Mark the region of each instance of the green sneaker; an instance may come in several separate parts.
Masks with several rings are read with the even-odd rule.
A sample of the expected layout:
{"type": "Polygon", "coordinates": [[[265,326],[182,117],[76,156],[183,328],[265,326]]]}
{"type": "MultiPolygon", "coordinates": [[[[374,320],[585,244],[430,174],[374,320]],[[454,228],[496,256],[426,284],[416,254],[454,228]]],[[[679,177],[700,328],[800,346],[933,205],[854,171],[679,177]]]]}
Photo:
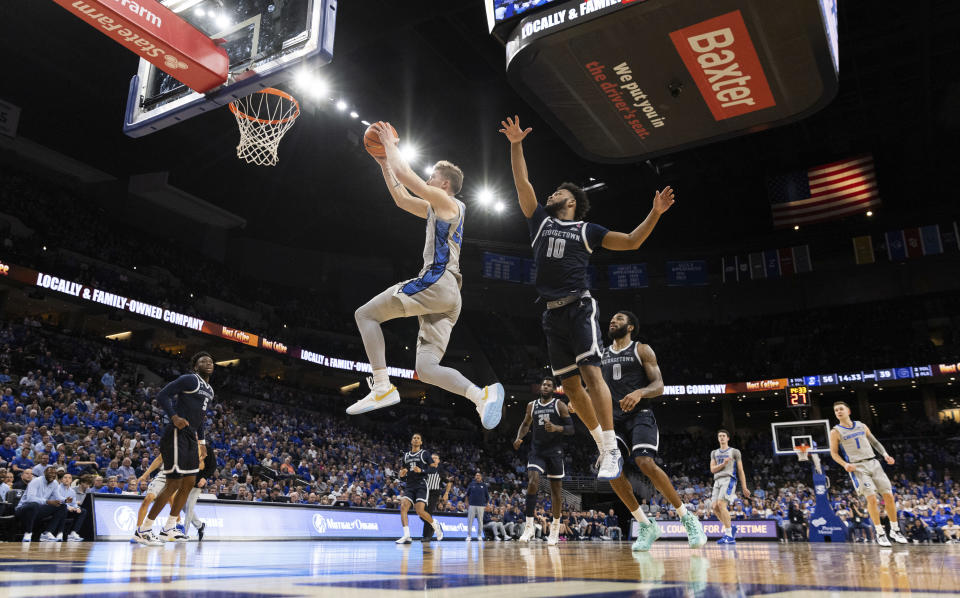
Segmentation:
{"type": "Polygon", "coordinates": [[[706,544],[707,537],[700,522],[694,514],[688,512],[685,516],[681,517],[681,522],[685,527],[688,537],[688,543],[691,548],[699,548],[706,544]]]}
{"type": "Polygon", "coordinates": [[[639,523],[638,534],[637,538],[631,547],[634,552],[644,552],[648,551],[655,540],[660,537],[661,533],[659,526],[652,517],[649,523],[639,523]]]}

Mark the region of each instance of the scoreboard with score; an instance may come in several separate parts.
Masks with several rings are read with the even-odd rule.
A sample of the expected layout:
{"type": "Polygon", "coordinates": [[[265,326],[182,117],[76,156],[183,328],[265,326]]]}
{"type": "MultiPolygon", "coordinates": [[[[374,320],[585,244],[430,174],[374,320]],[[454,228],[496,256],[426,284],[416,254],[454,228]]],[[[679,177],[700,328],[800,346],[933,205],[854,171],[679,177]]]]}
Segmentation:
{"type": "Polygon", "coordinates": [[[806,386],[791,386],[786,389],[787,408],[808,407],[810,404],[808,389],[806,386]]]}

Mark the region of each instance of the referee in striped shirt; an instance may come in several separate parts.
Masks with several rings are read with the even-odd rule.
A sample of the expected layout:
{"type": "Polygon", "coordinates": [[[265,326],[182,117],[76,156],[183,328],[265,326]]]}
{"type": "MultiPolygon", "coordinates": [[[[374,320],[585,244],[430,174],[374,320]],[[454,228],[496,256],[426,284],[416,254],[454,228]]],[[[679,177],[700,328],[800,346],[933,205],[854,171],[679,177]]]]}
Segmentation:
{"type": "MultiPolygon", "coordinates": [[[[426,512],[432,515],[435,512],[441,497],[439,491],[442,477],[446,485],[442,500],[446,501],[453,484],[448,471],[446,467],[440,463],[440,457],[436,454],[432,454],[432,464],[427,467],[427,479],[428,499],[426,507],[426,512]]],[[[434,527],[424,521],[423,536],[423,541],[430,541],[434,536],[435,532],[434,527]]]]}

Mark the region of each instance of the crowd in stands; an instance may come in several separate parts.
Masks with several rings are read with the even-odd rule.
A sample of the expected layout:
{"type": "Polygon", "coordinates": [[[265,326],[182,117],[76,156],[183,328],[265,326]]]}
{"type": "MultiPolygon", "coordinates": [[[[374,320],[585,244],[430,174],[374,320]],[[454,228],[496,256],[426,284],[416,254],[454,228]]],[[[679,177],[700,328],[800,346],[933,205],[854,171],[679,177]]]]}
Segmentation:
{"type": "MultiPolygon", "coordinates": [[[[398,409],[381,421],[342,416],[342,400],[284,386],[239,370],[218,367],[212,380],[218,398],[208,414],[206,438],[217,457],[218,472],[207,482],[211,492],[224,499],[395,509],[404,484],[397,477],[399,456],[408,449],[412,432],[426,430],[426,447],[439,455],[452,471],[453,489],[437,509],[446,512],[466,511],[465,489],[474,473],[480,471],[492,490],[484,520],[486,532],[501,538],[515,537],[522,518],[526,483],[525,463],[503,435],[483,439],[477,430],[448,438],[428,433],[437,425],[429,411],[398,409]],[[405,421],[398,415],[407,410],[419,415],[405,421]]],[[[154,398],[161,385],[183,372],[183,364],[166,357],[141,355],[117,342],[78,337],[30,320],[0,323],[0,390],[0,493],[46,474],[48,465],[64,471],[80,496],[87,492],[142,492],[147,482],[140,476],[157,454],[163,418],[154,398]],[[157,382],[145,381],[144,364],[149,364],[157,382]]],[[[949,472],[957,467],[957,447],[941,440],[957,433],[957,425],[905,428],[901,422],[890,422],[878,432],[898,461],[891,471],[910,538],[939,541],[954,540],[960,512],[960,492],[949,472]]],[[[732,504],[733,519],[770,518],[782,520],[785,531],[797,524],[803,533],[814,502],[807,469],[793,458],[776,458],[770,453],[769,437],[739,435],[734,443],[741,448],[753,496],[732,504]]],[[[702,519],[710,518],[709,499],[712,483],[705,462],[716,441],[711,434],[664,434],[660,461],[690,509],[702,519]]],[[[617,527],[607,514],[565,510],[562,532],[566,538],[603,538],[617,527]]],[[[833,482],[829,495],[839,513],[853,522],[863,511],[841,469],[825,464],[833,482]]],[[[588,437],[579,437],[570,443],[571,472],[592,476],[593,446],[588,437]]],[[[633,472],[646,511],[659,518],[677,518],[671,507],[633,472]]],[[[543,493],[538,511],[544,534],[549,527],[549,497],[543,493]]]]}

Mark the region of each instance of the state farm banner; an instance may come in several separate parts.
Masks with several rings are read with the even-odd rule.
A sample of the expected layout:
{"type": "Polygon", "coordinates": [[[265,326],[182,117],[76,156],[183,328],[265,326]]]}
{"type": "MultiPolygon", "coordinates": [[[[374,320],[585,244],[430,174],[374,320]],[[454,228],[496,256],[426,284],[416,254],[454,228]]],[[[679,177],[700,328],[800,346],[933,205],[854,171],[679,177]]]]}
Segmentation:
{"type": "Polygon", "coordinates": [[[226,82],[229,66],[229,61],[226,51],[171,10],[156,0],[53,0],[72,14],[132,52],[200,93],[208,92],[226,82]]]}

